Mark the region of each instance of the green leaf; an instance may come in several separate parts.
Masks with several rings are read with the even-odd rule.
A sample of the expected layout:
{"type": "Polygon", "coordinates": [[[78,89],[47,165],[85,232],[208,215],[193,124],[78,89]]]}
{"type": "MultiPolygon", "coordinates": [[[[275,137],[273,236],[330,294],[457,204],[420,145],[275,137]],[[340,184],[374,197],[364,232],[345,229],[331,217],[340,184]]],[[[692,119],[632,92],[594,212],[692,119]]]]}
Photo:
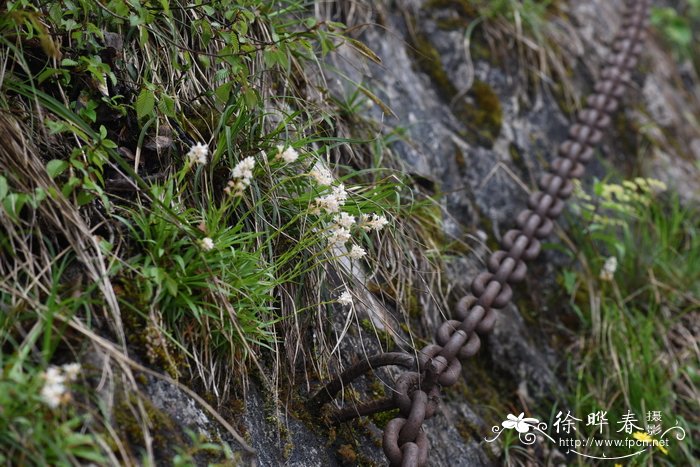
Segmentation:
{"type": "Polygon", "coordinates": [[[208,56],[204,55],[199,55],[197,58],[205,70],[211,67],[211,60],[208,56]]]}
{"type": "Polygon", "coordinates": [[[3,201],[3,205],[7,213],[13,220],[17,220],[22,208],[27,202],[27,197],[25,194],[17,193],[10,193],[3,201]]]}
{"type": "Polygon", "coordinates": [[[158,109],[162,114],[172,118],[176,118],[175,106],[175,102],[173,98],[166,94],[162,94],[158,103],[158,109]]]}
{"type": "Polygon", "coordinates": [[[137,114],[137,118],[140,119],[152,115],[155,107],[155,96],[153,92],[147,89],[143,89],[138,95],[135,103],[135,107],[137,114]]]}
{"type": "Polygon", "coordinates": [[[250,88],[244,91],[244,100],[246,105],[248,109],[254,109],[256,106],[258,102],[258,98],[257,94],[254,89],[250,88]]]}
{"type": "Polygon", "coordinates": [[[109,139],[105,139],[102,141],[102,145],[104,148],[113,149],[117,148],[118,146],[115,142],[109,139]]]}
{"type": "Polygon", "coordinates": [[[577,274],[573,271],[567,270],[563,270],[563,284],[568,294],[572,295],[575,289],[576,284],[577,280],[577,274]]]}
{"type": "Polygon", "coordinates": [[[53,159],[47,163],[46,168],[47,172],[52,179],[56,178],[58,176],[62,173],[69,167],[69,163],[66,161],[57,159],[53,159]]]}
{"type": "Polygon", "coordinates": [[[95,463],[100,464],[105,463],[106,460],[104,456],[98,451],[96,446],[94,447],[90,446],[90,447],[79,448],[75,448],[71,449],[71,454],[77,457],[91,461],[95,463]]]}
{"type": "Polygon", "coordinates": [[[670,24],[667,29],[667,32],[672,41],[676,43],[681,46],[687,46],[691,43],[692,39],[692,31],[689,26],[689,25],[682,21],[678,20],[670,24]]]}
{"type": "Polygon", "coordinates": [[[174,297],[177,296],[178,288],[178,282],[170,276],[166,276],[164,285],[170,294],[170,295],[174,297]]]}
{"type": "Polygon", "coordinates": [[[96,197],[94,194],[86,191],[80,191],[77,195],[76,200],[79,206],[83,206],[88,204],[93,201],[96,197]]]}
{"type": "Polygon", "coordinates": [[[0,201],[2,201],[7,195],[9,191],[9,186],[7,180],[4,176],[0,175],[0,201]]]}
{"type": "Polygon", "coordinates": [[[218,99],[221,104],[227,104],[232,88],[233,82],[228,82],[216,88],[215,93],[216,98],[218,99]]]}

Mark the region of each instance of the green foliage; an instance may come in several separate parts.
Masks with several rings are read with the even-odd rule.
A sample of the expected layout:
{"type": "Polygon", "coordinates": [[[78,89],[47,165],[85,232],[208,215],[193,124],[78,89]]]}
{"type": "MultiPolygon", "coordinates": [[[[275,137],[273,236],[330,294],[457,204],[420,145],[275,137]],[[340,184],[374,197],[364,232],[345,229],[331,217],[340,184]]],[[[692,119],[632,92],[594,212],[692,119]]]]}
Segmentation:
{"type": "MultiPolygon", "coordinates": [[[[593,196],[580,192],[576,197],[579,215],[588,221],[586,228],[573,230],[574,239],[583,268],[578,271],[566,271],[563,279],[586,336],[580,342],[571,365],[574,388],[571,402],[579,415],[607,410],[607,419],[619,421],[630,410],[637,415],[638,425],[644,429],[653,423],[645,421],[648,411],[662,411],[664,429],[679,423],[689,435],[682,441],[673,440],[667,454],[655,448],[633,459],[640,465],[647,461],[671,462],[674,466],[693,462],[693,441],[691,433],[698,429],[697,374],[690,370],[693,364],[684,346],[669,345],[690,326],[700,310],[700,213],[680,207],[678,199],[661,197],[657,194],[665,186],[653,180],[638,178],[621,184],[595,183],[593,196]]],[[[620,438],[612,421],[603,437],[620,438]]],[[[609,456],[630,454],[626,449],[605,452],[609,456]]],[[[593,436],[593,432],[584,432],[584,436],[593,436]]]]}
{"type": "Polygon", "coordinates": [[[93,435],[83,433],[81,428],[86,420],[86,415],[80,414],[76,407],[71,404],[58,410],[47,407],[41,399],[40,394],[44,381],[41,371],[26,361],[12,359],[4,362],[4,370],[0,377],[0,405],[2,412],[0,419],[0,461],[5,465],[26,465],[31,464],[70,465],[77,461],[104,463],[105,458],[93,435]]]}
{"type": "MultiPolygon", "coordinates": [[[[0,368],[0,460],[3,465],[71,465],[90,462],[105,463],[106,456],[91,425],[91,414],[85,411],[82,403],[83,399],[82,375],[78,375],[78,381],[66,380],[63,384],[64,393],[53,393],[60,402],[56,407],[50,405],[50,397],[43,392],[49,383],[46,375],[49,362],[53,360],[62,341],[65,320],[88,309],[92,291],[88,290],[81,296],[72,296],[62,286],[60,278],[72,261],[65,257],[55,268],[53,288],[44,291],[46,297],[35,297],[29,288],[23,301],[15,302],[6,287],[0,287],[0,368]]],[[[0,231],[0,254],[7,255],[8,238],[0,231]]]]}
{"type": "MultiPolygon", "coordinates": [[[[156,211],[143,207],[136,211],[128,212],[123,219],[131,234],[130,238],[137,243],[134,256],[127,260],[128,270],[123,273],[137,284],[140,302],[150,304],[151,310],[158,310],[168,329],[177,329],[177,343],[194,345],[186,335],[194,327],[208,329],[207,333],[196,338],[206,339],[207,346],[213,352],[242,347],[241,338],[255,345],[269,346],[275,338],[271,328],[274,321],[269,308],[272,301],[272,292],[275,285],[271,267],[262,256],[263,250],[256,249],[256,240],[261,234],[244,230],[245,225],[241,223],[228,227],[221,222],[221,213],[211,208],[203,214],[176,204],[174,187],[172,183],[165,187],[153,186],[152,195],[167,205],[179,210],[179,217],[187,223],[180,226],[156,211]],[[201,245],[202,231],[199,239],[191,234],[200,223],[216,246],[208,251],[201,245]]],[[[128,307],[128,296],[124,303],[128,307]]]]}
{"type": "Polygon", "coordinates": [[[187,467],[201,465],[201,458],[223,457],[225,462],[213,464],[210,462],[206,464],[210,466],[223,465],[234,465],[242,462],[231,450],[227,443],[220,444],[209,442],[190,430],[187,430],[187,434],[190,439],[190,445],[185,449],[177,446],[178,454],[172,458],[172,465],[175,467],[187,467]]]}
{"type": "Polygon", "coordinates": [[[538,36],[552,6],[555,2],[552,0],[500,0],[490,1],[480,0],[472,3],[481,16],[487,19],[502,18],[510,22],[521,21],[524,27],[530,32],[538,36]]]}
{"type": "Polygon", "coordinates": [[[680,3],[682,4],[677,8],[665,7],[653,7],[651,11],[651,22],[662,34],[664,38],[672,48],[677,58],[681,59],[696,58],[698,42],[695,40],[693,32],[695,28],[700,20],[700,1],[696,0],[688,0],[680,3]]]}

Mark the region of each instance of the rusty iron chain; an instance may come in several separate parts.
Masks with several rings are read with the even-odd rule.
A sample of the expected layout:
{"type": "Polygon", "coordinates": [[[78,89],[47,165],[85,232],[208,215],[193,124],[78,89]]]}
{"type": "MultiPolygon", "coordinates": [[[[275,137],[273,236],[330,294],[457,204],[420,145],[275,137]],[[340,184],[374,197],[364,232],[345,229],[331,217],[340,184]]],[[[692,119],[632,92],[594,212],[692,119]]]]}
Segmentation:
{"type": "Polygon", "coordinates": [[[317,409],[334,399],[343,386],[374,369],[390,365],[402,367],[406,370],[396,380],[393,396],[336,411],[333,418],[338,422],[398,407],[400,414],[389,422],[384,430],[383,450],[392,466],[424,466],[427,462],[429,443],[421,425],[434,415],[439,404],[441,388],[455,385],[461,374],[461,361],[474,356],[481,348],[481,337],[492,332],[496,321],[496,311],[508,305],[512,297],[511,284],[523,281],[527,273],[526,261],[533,261],[541,251],[541,241],[552,233],[555,221],[564,209],[564,202],[574,191],[572,180],[584,175],[584,164],[594,156],[594,147],[602,141],[603,132],[611,123],[610,114],[616,111],[626,87],[631,81],[631,71],[636,65],[642,50],[648,24],[647,13],[651,0],[627,0],[621,30],[613,40],[611,54],[606,60],[592,95],[587,98],[586,107],[578,112],[576,122],[570,126],[567,139],[559,146],[558,155],[538,181],[540,190],[529,196],[527,207],[516,218],[517,229],[509,230],[502,239],[502,249],[492,253],[487,262],[488,270],[477,275],[470,284],[471,293],[458,302],[455,312],[457,319],[444,320],[435,333],[436,344],[428,345],[414,354],[394,352],[375,355],[348,369],[318,392],[309,402],[317,409]]]}

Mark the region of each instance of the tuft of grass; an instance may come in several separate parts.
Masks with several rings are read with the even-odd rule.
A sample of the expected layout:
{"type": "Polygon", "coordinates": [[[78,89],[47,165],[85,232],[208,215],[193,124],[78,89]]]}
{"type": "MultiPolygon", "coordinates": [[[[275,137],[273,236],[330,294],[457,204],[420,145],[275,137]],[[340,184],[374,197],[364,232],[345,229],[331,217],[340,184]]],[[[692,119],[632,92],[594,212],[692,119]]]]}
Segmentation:
{"type": "MultiPolygon", "coordinates": [[[[629,435],[619,432],[623,418],[631,411],[641,432],[649,431],[653,438],[676,424],[685,430],[687,436],[681,442],[671,434],[666,435],[671,441],[667,452],[654,448],[630,460],[637,466],[652,462],[664,465],[680,465],[693,463],[700,423],[698,374],[695,368],[699,355],[697,321],[700,311],[700,214],[692,208],[683,208],[676,197],[658,194],[666,187],[654,180],[638,178],[620,184],[597,182],[592,196],[580,192],[576,199],[579,214],[587,220],[586,226],[571,233],[580,269],[566,272],[563,281],[571,296],[571,305],[578,314],[581,328],[571,347],[570,377],[573,385],[570,402],[577,415],[607,411],[608,426],[586,426],[588,419],[580,423],[581,435],[615,440],[629,435]],[[654,412],[660,412],[661,421],[654,421],[654,412]],[[662,432],[656,432],[653,425],[662,425],[662,432]]],[[[604,450],[607,456],[631,454],[629,450],[617,447],[604,450]]],[[[585,454],[601,456],[601,451],[588,447],[585,454]]]]}

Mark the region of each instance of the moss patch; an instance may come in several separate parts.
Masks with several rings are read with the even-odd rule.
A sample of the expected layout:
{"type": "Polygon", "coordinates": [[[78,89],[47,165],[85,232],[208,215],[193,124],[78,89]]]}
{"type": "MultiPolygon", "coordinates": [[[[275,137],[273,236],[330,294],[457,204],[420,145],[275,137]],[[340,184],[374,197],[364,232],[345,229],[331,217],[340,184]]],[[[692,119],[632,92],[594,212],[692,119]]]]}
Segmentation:
{"type": "Polygon", "coordinates": [[[417,23],[411,29],[417,32],[410,38],[411,51],[418,69],[430,76],[440,96],[447,102],[451,102],[455,97],[459,97],[452,110],[456,117],[464,123],[465,130],[462,136],[471,143],[491,147],[501,131],[503,113],[499,97],[488,83],[480,80],[475,80],[470,90],[463,96],[459,96],[460,92],[450,79],[443,66],[439,52],[425,34],[421,32],[417,23]]]}
{"type": "Polygon", "coordinates": [[[456,113],[467,125],[475,131],[475,135],[480,143],[486,146],[491,147],[494,141],[500,133],[503,115],[499,98],[490,85],[480,80],[475,80],[470,90],[466,96],[467,103],[457,104],[456,113]]]}
{"type": "MultiPolygon", "coordinates": [[[[153,448],[157,458],[165,459],[171,458],[176,454],[172,447],[188,445],[178,429],[174,421],[165,413],[156,407],[147,398],[141,398],[140,401],[149,420],[149,430],[153,440],[153,448]]],[[[129,441],[128,445],[130,449],[137,448],[145,451],[144,434],[142,424],[134,415],[134,411],[139,402],[139,396],[132,393],[126,398],[116,403],[113,412],[115,428],[119,434],[120,439],[125,439],[129,441]]],[[[140,459],[140,453],[130,452],[132,459],[140,459]]]]}
{"type": "Polygon", "coordinates": [[[399,409],[394,409],[389,411],[372,414],[370,418],[375,425],[379,428],[383,430],[389,422],[394,418],[399,416],[399,409]]]}

